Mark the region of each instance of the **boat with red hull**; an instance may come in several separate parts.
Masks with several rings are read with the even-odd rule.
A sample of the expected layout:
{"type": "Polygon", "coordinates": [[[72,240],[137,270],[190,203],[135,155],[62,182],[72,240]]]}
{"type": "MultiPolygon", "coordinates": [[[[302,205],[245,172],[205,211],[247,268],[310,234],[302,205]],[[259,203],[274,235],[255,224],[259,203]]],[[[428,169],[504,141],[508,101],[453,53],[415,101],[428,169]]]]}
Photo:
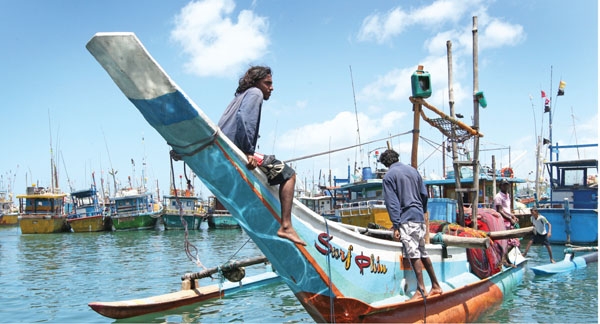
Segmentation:
{"type": "MultiPolygon", "coordinates": [[[[156,129],[173,149],[172,156],[183,160],[232,214],[243,229],[257,245],[314,320],[320,322],[471,322],[496,305],[522,281],[526,259],[522,257],[517,248],[511,250],[508,258],[514,266],[504,267],[495,241],[480,231],[473,231],[440,225],[427,249],[443,291],[441,295],[410,301],[416,290],[415,275],[402,251],[402,244],[385,238],[391,236],[389,231],[358,228],[349,228],[346,224],[330,221],[294,199],[292,211],[294,228],[306,246],[299,245],[277,236],[281,218],[278,188],[269,186],[265,175],[257,169],[249,171],[246,167],[246,157],[169,77],[150,55],[133,33],[98,33],[87,43],[87,48],[103,67],[126,96],[142,114],[148,123],[156,129]],[[482,279],[470,270],[475,263],[487,265],[491,274],[482,279]]],[[[430,286],[428,276],[424,276],[426,288],[430,286]]]]}

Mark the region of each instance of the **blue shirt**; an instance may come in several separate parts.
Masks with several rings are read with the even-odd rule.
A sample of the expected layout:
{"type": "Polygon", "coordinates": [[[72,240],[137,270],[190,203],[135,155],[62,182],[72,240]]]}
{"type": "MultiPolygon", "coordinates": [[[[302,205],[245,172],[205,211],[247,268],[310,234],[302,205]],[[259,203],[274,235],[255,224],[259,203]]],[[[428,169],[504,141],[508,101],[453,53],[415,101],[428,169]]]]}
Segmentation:
{"type": "Polygon", "coordinates": [[[400,162],[396,162],[390,166],[383,179],[383,192],[387,211],[395,229],[398,229],[400,224],[409,222],[424,223],[424,212],[427,207],[427,201],[428,197],[426,189],[421,176],[415,168],[400,162]]]}
{"type": "Polygon", "coordinates": [[[261,112],[263,100],[263,94],[261,90],[255,87],[252,87],[242,93],[237,94],[228,106],[219,121],[218,125],[223,133],[241,150],[247,154],[254,154],[256,149],[260,124],[261,112]]]}

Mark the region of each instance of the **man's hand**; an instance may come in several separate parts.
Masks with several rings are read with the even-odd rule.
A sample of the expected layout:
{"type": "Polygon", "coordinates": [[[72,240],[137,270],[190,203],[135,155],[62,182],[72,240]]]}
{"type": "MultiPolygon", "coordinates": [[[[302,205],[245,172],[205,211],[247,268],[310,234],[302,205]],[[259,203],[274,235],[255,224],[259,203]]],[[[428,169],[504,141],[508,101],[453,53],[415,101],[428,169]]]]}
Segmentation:
{"type": "Polygon", "coordinates": [[[400,233],[399,229],[393,229],[393,237],[394,241],[395,241],[399,242],[400,240],[400,233]]]}
{"type": "Polygon", "coordinates": [[[247,167],[250,171],[251,170],[255,169],[258,165],[258,163],[256,159],[255,159],[253,154],[246,154],[248,160],[247,167]]]}

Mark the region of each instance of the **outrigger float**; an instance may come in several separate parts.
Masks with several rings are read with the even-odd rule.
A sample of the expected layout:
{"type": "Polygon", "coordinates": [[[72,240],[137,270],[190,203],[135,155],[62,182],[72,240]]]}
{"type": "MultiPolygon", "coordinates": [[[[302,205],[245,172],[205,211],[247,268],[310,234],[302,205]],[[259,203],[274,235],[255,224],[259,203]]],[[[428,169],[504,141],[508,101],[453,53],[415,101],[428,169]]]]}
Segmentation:
{"type": "Polygon", "coordinates": [[[92,302],[87,305],[101,315],[115,319],[122,319],[170,310],[175,308],[193,304],[204,301],[229,296],[240,291],[256,288],[281,281],[280,277],[274,271],[266,271],[260,274],[244,278],[245,271],[243,267],[268,262],[264,256],[244,260],[227,262],[219,267],[207,269],[203,271],[182,276],[182,285],[181,290],[166,294],[144,298],[110,302],[92,302]],[[210,277],[217,272],[229,281],[201,287],[199,279],[210,277]]]}
{"type": "MultiPolygon", "coordinates": [[[[426,246],[443,291],[440,295],[429,296],[424,299],[409,300],[416,292],[416,279],[408,259],[403,256],[401,243],[366,234],[373,231],[367,229],[349,228],[343,224],[330,221],[294,200],[292,215],[295,230],[307,246],[298,245],[277,236],[281,218],[278,188],[269,186],[265,175],[258,170],[247,170],[245,156],[170,78],[151,56],[133,33],[98,33],[87,43],[87,48],[108,73],[128,99],[137,107],[149,124],[155,128],[172,148],[174,154],[184,161],[232,214],[270,262],[279,276],[289,287],[315,322],[475,322],[484,312],[497,305],[522,281],[526,260],[515,247],[507,255],[513,266],[503,268],[497,243],[483,232],[465,228],[455,228],[456,224],[440,224],[434,237],[438,243],[426,246]],[[489,276],[480,277],[471,271],[474,264],[488,267],[489,276]]],[[[430,286],[428,276],[424,276],[426,286],[430,286]]]]}
{"type": "Polygon", "coordinates": [[[567,272],[587,267],[587,264],[597,262],[598,260],[598,247],[567,247],[564,251],[564,259],[558,262],[532,267],[531,268],[535,275],[551,275],[559,273],[567,272]],[[580,256],[576,256],[576,252],[589,252],[593,250],[593,252],[580,256]]]}

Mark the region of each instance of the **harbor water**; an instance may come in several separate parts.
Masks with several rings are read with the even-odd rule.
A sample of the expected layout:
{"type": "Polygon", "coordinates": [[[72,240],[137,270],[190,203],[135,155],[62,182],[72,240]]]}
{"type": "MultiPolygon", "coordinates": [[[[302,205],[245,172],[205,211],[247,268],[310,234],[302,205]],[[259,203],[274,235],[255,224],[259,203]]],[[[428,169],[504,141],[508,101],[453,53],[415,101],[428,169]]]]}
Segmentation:
{"type": "MultiPolygon", "coordinates": [[[[232,295],[158,313],[121,320],[116,320],[99,315],[87,305],[95,301],[115,301],[149,297],[179,291],[183,274],[217,266],[225,262],[260,256],[260,251],[241,229],[206,229],[189,231],[188,240],[192,245],[188,250],[195,256],[193,247],[197,248],[197,261],[192,261],[187,257],[184,231],[160,231],[156,230],[88,233],[36,234],[23,235],[18,226],[0,228],[0,322],[101,323],[123,322],[164,323],[196,322],[211,323],[236,322],[267,323],[283,323],[314,322],[283,282],[241,291],[232,295]]],[[[489,323],[598,323],[598,263],[593,263],[582,269],[546,277],[535,276],[529,267],[549,263],[547,251],[542,246],[533,246],[528,254],[529,260],[522,283],[502,304],[486,313],[479,321],[489,323]]],[[[246,267],[246,276],[258,274],[270,268],[267,264],[246,267]]],[[[553,249],[555,260],[562,259],[564,246],[555,245],[553,249]]],[[[218,284],[220,280],[216,274],[213,279],[202,279],[201,285],[218,284]]]]}

